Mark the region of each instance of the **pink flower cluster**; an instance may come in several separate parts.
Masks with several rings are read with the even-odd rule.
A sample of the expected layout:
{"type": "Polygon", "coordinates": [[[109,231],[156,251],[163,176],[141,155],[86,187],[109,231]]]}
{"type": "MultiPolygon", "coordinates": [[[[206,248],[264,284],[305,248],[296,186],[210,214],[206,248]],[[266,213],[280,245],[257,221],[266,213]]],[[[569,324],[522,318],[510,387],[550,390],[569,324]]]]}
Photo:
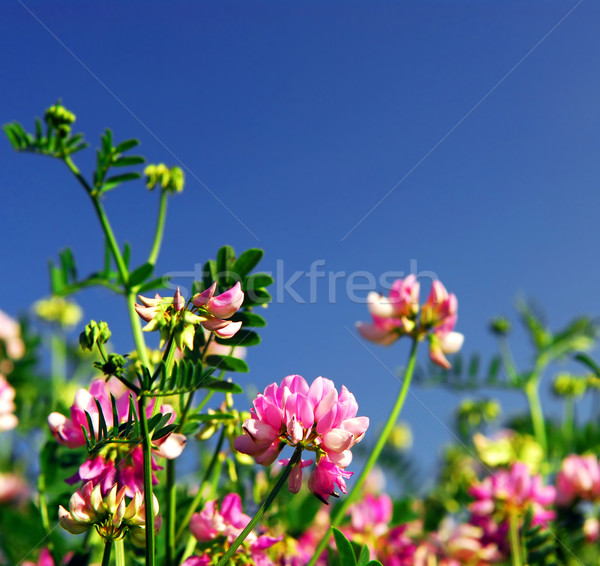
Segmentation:
{"type": "Polygon", "coordinates": [[[600,468],[598,458],[593,455],[580,456],[574,454],[565,458],[562,463],[556,482],[557,486],[557,492],[556,503],[560,506],[567,506],[578,500],[584,500],[596,502],[600,501],[600,468]]]}
{"type": "Polygon", "coordinates": [[[0,339],[4,344],[7,356],[13,360],[18,360],[25,354],[25,346],[21,337],[21,331],[19,323],[2,311],[0,309],[0,339]]]}
{"type": "Polygon", "coordinates": [[[192,350],[196,325],[201,324],[204,329],[214,333],[221,338],[230,338],[236,334],[243,324],[229,320],[242,305],[245,297],[239,282],[222,294],[215,296],[216,282],[203,292],[196,294],[192,299],[193,307],[188,310],[178,287],[173,298],[164,298],[157,294],[152,298],[139,296],[141,304],[135,304],[136,313],[148,324],[144,327],[144,331],[160,330],[161,334],[161,345],[172,337],[181,351],[186,347],[192,350]]]}
{"type": "MultiPolygon", "coordinates": [[[[200,542],[210,542],[222,537],[230,544],[234,541],[250,521],[250,517],[242,512],[241,497],[236,493],[230,493],[224,497],[219,508],[216,500],[207,502],[201,512],[193,514],[190,524],[190,529],[195,538],[200,542]]],[[[271,566],[273,563],[264,551],[280,541],[282,537],[274,537],[263,535],[259,536],[252,532],[245,540],[243,546],[236,552],[241,553],[247,551],[251,560],[258,566],[271,566]]],[[[200,557],[193,557],[184,563],[188,566],[197,566],[210,563],[210,556],[205,555],[200,557]]]]}
{"type": "Polygon", "coordinates": [[[414,275],[410,275],[403,279],[395,280],[388,298],[372,291],[368,296],[368,303],[373,322],[369,324],[361,322],[357,323],[358,330],[365,339],[383,345],[390,345],[402,336],[411,336],[419,340],[428,337],[430,344],[430,356],[433,362],[445,368],[449,368],[450,364],[444,355],[460,351],[464,339],[463,335],[453,331],[457,320],[457,300],[454,294],[449,294],[441,282],[434,280],[430,294],[425,304],[421,308],[419,317],[419,283],[414,275]]]}
{"type": "MultiPolygon", "coordinates": [[[[354,396],[343,385],[340,394],[331,380],[319,376],[310,386],[300,375],[292,375],[283,379],[281,385],[271,384],[254,400],[251,417],[243,423],[244,434],[235,439],[235,447],[238,451],[252,456],[262,465],[271,465],[286,445],[303,448],[316,453],[316,465],[309,479],[309,489],[325,503],[330,495],[336,496],[335,485],[346,494],[346,480],[353,474],[344,470],[352,461],[351,447],[362,439],[369,424],[368,417],[356,417],[358,406],[354,396]]],[[[289,477],[289,490],[294,493],[299,490],[302,482],[302,468],[311,464],[312,460],[296,464],[289,477]]]]}
{"type": "MultiPolygon", "coordinates": [[[[89,426],[86,416],[86,412],[90,415],[95,433],[99,430],[99,413],[96,400],[100,405],[108,429],[114,426],[111,399],[111,394],[115,397],[119,424],[127,421],[129,410],[129,393],[117,379],[111,379],[107,382],[98,379],[91,383],[89,390],[83,389],[78,390],[70,412],[71,419],[55,411],[48,416],[48,424],[52,434],[58,442],[71,448],[75,448],[85,445],[84,429],[90,434],[89,426]]],[[[131,450],[129,446],[123,456],[112,452],[110,457],[101,454],[81,465],[78,474],[70,479],[71,483],[78,481],[91,481],[95,484],[102,484],[103,494],[116,482],[121,486],[126,486],[126,494],[129,498],[142,489],[143,481],[141,461],[141,450],[139,446],[131,450]]],[[[153,455],[170,459],[178,457],[184,449],[186,438],[183,434],[171,433],[161,438],[153,441],[153,455]]],[[[162,405],[159,413],[172,415],[169,424],[175,420],[175,411],[170,405],[162,405]]],[[[147,406],[147,417],[152,415],[154,402],[147,406]]],[[[160,469],[153,460],[153,469],[160,469]]]]}
{"type": "Polygon", "coordinates": [[[0,432],[12,429],[16,427],[18,423],[18,418],[13,413],[16,407],[14,403],[15,391],[4,376],[0,373],[0,432]]]}
{"type": "Polygon", "coordinates": [[[555,502],[556,492],[554,486],[544,486],[541,475],[532,475],[526,465],[521,462],[515,462],[509,470],[500,470],[470,488],[469,493],[475,500],[470,506],[471,513],[477,518],[486,519],[493,518],[497,521],[501,522],[505,520],[512,514],[522,517],[528,509],[532,511],[532,525],[544,525],[555,518],[555,511],[547,508],[555,502]]]}

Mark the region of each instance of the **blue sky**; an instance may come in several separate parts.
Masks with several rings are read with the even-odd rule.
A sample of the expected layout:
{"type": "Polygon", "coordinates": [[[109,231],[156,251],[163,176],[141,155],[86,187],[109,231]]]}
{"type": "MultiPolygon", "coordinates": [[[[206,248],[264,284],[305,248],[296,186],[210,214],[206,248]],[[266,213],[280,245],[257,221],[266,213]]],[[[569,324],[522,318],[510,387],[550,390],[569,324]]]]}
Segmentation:
{"type": "MultiPolygon", "coordinates": [[[[250,380],[260,388],[293,372],[311,379],[321,374],[349,387],[376,428],[387,413],[398,386],[391,373],[405,362],[409,346],[400,342],[389,348],[361,344],[354,333],[354,321],[369,319],[365,303],[350,298],[345,289],[351,274],[418,271],[435,273],[460,301],[458,330],[466,334],[464,353],[481,352],[485,359],[496,351],[485,327],[491,316],[511,313],[516,296],[534,297],[545,308],[551,327],[559,328],[578,314],[598,315],[598,197],[600,124],[600,5],[589,1],[471,2],[129,2],[81,3],[5,2],[0,27],[3,85],[1,122],[16,120],[28,125],[59,97],[78,116],[77,127],[95,147],[102,129],[111,127],[117,139],[138,137],[148,161],[181,165],[188,175],[185,192],[170,201],[167,233],[157,272],[192,271],[224,245],[265,248],[264,269],[277,274],[279,286],[297,271],[308,272],[314,261],[323,260],[311,304],[309,279],[303,275],[292,287],[306,302],[298,303],[287,292],[267,309],[263,344],[250,352],[250,380]],[[343,272],[336,280],[334,299],[329,292],[329,273],[343,272]]],[[[72,246],[81,274],[98,269],[102,253],[100,233],[87,197],[58,161],[13,153],[7,141],[0,143],[1,227],[3,238],[2,309],[16,316],[48,291],[46,262],[65,246],[72,246]]],[[[145,261],[158,197],[135,183],[108,194],[105,202],[120,241],[132,243],[134,260],[145,261]]],[[[449,434],[444,426],[459,398],[446,392],[415,390],[403,415],[414,427],[419,459],[430,463],[449,434]]],[[[132,346],[121,301],[98,289],[79,296],[88,318],[108,319],[120,350],[132,346]]],[[[505,415],[523,406],[516,395],[503,396],[505,415]]],[[[84,172],[92,169],[93,151],[77,160],[84,172]]],[[[528,362],[528,344],[516,344],[517,359],[528,362]]]]}

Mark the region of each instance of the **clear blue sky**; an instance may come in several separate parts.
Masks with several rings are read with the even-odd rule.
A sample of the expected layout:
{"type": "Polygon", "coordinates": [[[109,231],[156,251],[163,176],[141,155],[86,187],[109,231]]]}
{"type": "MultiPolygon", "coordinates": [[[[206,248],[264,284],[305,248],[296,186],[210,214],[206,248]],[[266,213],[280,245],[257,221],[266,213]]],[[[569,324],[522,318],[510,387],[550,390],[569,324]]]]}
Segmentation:
{"type": "MultiPolygon", "coordinates": [[[[182,165],[188,177],[184,194],[172,199],[159,272],[192,271],[226,242],[239,250],[257,246],[265,249],[264,270],[284,269],[278,283],[324,259],[323,272],[347,272],[335,281],[336,297],[330,299],[328,276],[316,280],[316,303],[310,305],[309,280],[302,275],[292,289],[308,302],[300,305],[287,293],[267,310],[263,344],[249,352],[250,379],[260,388],[293,372],[310,379],[323,374],[356,393],[362,412],[380,424],[399,385],[388,372],[405,363],[408,343],[385,348],[358,343],[353,322],[368,319],[366,306],[349,298],[345,287],[352,272],[410,271],[412,259],[420,272],[435,272],[459,300],[459,329],[466,337],[464,352],[491,356],[495,347],[485,325],[493,314],[512,314],[513,300],[521,293],[544,304],[551,326],[558,328],[578,314],[599,315],[598,217],[600,166],[600,5],[591,1],[541,1],[526,2],[229,2],[3,2],[0,24],[2,92],[1,123],[16,119],[27,125],[58,97],[79,116],[77,125],[94,147],[103,128],[110,125],[117,139],[137,136],[149,161],[182,165]]],[[[16,316],[48,291],[46,262],[64,246],[71,245],[82,274],[97,269],[101,261],[100,232],[85,194],[59,163],[35,156],[15,155],[6,140],[0,143],[2,261],[1,308],[16,316]]],[[[139,182],[107,194],[106,203],[120,239],[132,242],[135,260],[143,263],[154,221],[156,199],[139,182]]],[[[445,392],[416,390],[403,413],[415,429],[419,458],[429,462],[448,434],[440,422],[447,419],[458,399],[445,392]]],[[[101,290],[80,295],[88,318],[108,319],[120,350],[132,346],[122,304],[101,290]]],[[[515,395],[505,397],[506,414],[522,405],[515,395]]],[[[93,151],[78,162],[89,173],[93,151]]],[[[527,361],[526,344],[517,346],[517,357],[527,361]]]]}

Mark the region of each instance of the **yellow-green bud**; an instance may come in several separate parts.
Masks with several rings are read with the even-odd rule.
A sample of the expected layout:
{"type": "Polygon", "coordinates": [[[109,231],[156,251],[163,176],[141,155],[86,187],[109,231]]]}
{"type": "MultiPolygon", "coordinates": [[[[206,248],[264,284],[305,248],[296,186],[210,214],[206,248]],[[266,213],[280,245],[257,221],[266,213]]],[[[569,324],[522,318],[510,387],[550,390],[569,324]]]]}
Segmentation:
{"type": "Polygon", "coordinates": [[[92,320],[85,328],[85,329],[80,335],[79,342],[82,349],[92,350],[95,344],[104,344],[110,339],[111,333],[106,322],[101,321],[98,323],[92,320]]]}
{"type": "Polygon", "coordinates": [[[82,316],[82,309],[75,303],[68,301],[61,297],[51,297],[51,298],[38,301],[34,304],[34,311],[39,318],[47,322],[56,323],[63,327],[71,327],[76,325],[80,320],[82,316]]]}
{"type": "Polygon", "coordinates": [[[505,336],[509,334],[511,330],[511,324],[509,320],[503,317],[495,317],[490,323],[490,329],[495,335],[500,336],[505,336]]]}
{"type": "Polygon", "coordinates": [[[585,393],[588,386],[588,379],[564,373],[557,375],[553,384],[553,390],[556,395],[560,397],[580,397],[585,393]]]}

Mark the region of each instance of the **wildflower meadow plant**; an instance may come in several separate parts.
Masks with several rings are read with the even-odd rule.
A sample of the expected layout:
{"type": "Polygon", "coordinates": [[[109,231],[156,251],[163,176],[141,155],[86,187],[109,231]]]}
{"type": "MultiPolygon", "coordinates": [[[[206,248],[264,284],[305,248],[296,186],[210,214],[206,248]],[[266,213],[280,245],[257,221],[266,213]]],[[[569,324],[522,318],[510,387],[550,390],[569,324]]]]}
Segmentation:
{"type": "Polygon", "coordinates": [[[499,353],[484,364],[479,356],[461,356],[464,337],[457,331],[458,299],[436,278],[424,303],[420,299],[422,281],[414,274],[395,281],[386,295],[370,291],[367,300],[371,321],[356,324],[366,348],[409,343],[408,363],[398,374],[399,392],[382,427],[360,414],[359,402],[342,381],[318,376],[310,382],[295,373],[273,382],[245,403],[239,394],[255,391],[238,376],[249,371],[247,350],[260,344],[273,276],[257,270],[264,251],[252,248],[239,253],[226,244],[205,262],[190,290],[178,287],[155,268],[163,243],[169,199],[185,195],[185,176],[180,167],[145,163],[135,139],[115,141],[111,130],[105,130],[88,174],[76,162],[88,144],[75,129],[75,114],[59,103],[49,107],[30,133],[17,121],[3,127],[15,151],[44,155],[63,164],[87,198],[103,232],[104,260],[89,276],[80,275],[73,252],[67,248],[50,265],[51,296],[37,301],[28,316],[17,320],[0,310],[0,564],[85,566],[89,565],[204,566],[246,565],[443,566],[598,564],[600,529],[600,426],[596,417],[584,418],[581,404],[594,400],[600,387],[600,366],[590,354],[598,339],[595,321],[584,316],[553,332],[532,305],[520,303],[517,310],[533,348],[533,365],[518,367],[510,347],[511,322],[496,317],[489,328],[498,340],[499,353]],[[426,481],[410,457],[411,438],[419,442],[419,428],[397,423],[410,388],[427,385],[468,393],[455,410],[453,443],[445,447],[436,476],[426,481]],[[157,202],[155,230],[146,250],[132,250],[114,230],[104,205],[114,191],[142,180],[157,202]],[[106,321],[90,320],[80,325],[83,313],[73,297],[89,287],[100,287],[121,297],[135,347],[125,352],[106,321]],[[556,362],[570,361],[555,377],[550,391],[564,409],[560,418],[543,411],[541,384],[556,362]],[[526,414],[504,416],[500,401],[483,394],[499,389],[520,394],[528,404],[526,414]],[[417,364],[419,345],[427,343],[428,361],[417,364]],[[385,476],[392,480],[389,493],[384,492],[385,476]]]}

